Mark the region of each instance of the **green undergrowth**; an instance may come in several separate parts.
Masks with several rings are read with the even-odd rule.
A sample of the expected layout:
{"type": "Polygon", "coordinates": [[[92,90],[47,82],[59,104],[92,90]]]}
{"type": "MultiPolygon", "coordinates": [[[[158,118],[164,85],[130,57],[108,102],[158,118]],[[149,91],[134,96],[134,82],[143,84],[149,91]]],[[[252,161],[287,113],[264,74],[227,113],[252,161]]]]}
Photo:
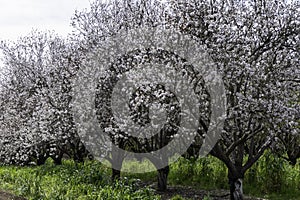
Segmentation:
{"type": "MultiPolygon", "coordinates": [[[[146,199],[161,199],[156,195],[154,190],[140,185],[141,181],[145,183],[151,183],[156,182],[156,171],[152,171],[154,166],[147,160],[141,162],[137,161],[126,161],[123,165],[122,180],[113,185],[111,182],[111,170],[104,165],[97,161],[88,161],[83,164],[76,164],[72,161],[63,161],[63,164],[59,166],[54,165],[52,161],[48,160],[45,165],[36,167],[26,167],[4,166],[0,166],[0,188],[18,195],[26,197],[29,199],[60,199],[65,200],[80,199],[84,200],[95,199],[146,199]],[[144,171],[146,173],[130,173],[125,171],[138,172],[144,171]]],[[[254,196],[277,200],[284,199],[300,199],[300,167],[299,163],[295,166],[291,166],[283,159],[275,156],[267,152],[245,175],[244,184],[244,193],[250,196],[254,196]]],[[[217,189],[228,189],[227,170],[226,166],[220,161],[213,157],[209,156],[204,158],[188,160],[181,158],[170,165],[170,173],[168,179],[168,184],[173,185],[192,186],[198,189],[214,190],[217,189]]],[[[181,199],[175,193],[174,199],[181,199]]]]}
{"type": "MultiPolygon", "coordinates": [[[[278,200],[292,199],[296,199],[300,200],[300,165],[299,163],[295,166],[290,165],[287,161],[268,152],[263,156],[247,171],[245,175],[243,188],[246,195],[278,200]]],[[[168,179],[168,185],[175,185],[192,186],[198,189],[212,190],[221,189],[229,190],[227,175],[227,167],[219,159],[209,156],[204,158],[187,160],[188,159],[181,158],[170,165],[170,171],[168,179]]],[[[145,181],[156,181],[156,171],[142,174],[137,174],[123,173],[124,176],[135,178],[139,178],[145,181]]],[[[150,162],[147,159],[137,166],[137,161],[129,162],[122,166],[127,169],[132,169],[132,171],[139,171],[139,167],[145,170],[150,162]]]]}
{"type": "Polygon", "coordinates": [[[227,178],[227,171],[226,167],[222,162],[217,159],[213,157],[205,157],[200,159],[194,160],[193,159],[189,160],[182,158],[175,162],[170,166],[169,183],[175,185],[182,185],[193,186],[199,188],[208,190],[217,188],[224,189],[228,189],[227,178]]]}
{"type": "MultiPolygon", "coordinates": [[[[245,175],[243,188],[246,195],[254,196],[277,200],[282,199],[282,200],[289,199],[296,199],[300,200],[300,164],[293,166],[283,159],[273,155],[267,152],[262,158],[247,171],[245,175]]],[[[209,156],[195,160],[187,160],[182,158],[172,164],[169,177],[169,183],[175,185],[182,185],[193,186],[200,189],[212,190],[215,189],[229,189],[227,174],[227,169],[224,163],[213,157],[209,156]]]]}
{"type": "Polygon", "coordinates": [[[120,181],[112,185],[110,178],[110,169],[106,168],[97,161],[87,162],[84,164],[75,164],[71,161],[64,161],[62,165],[56,166],[49,160],[45,165],[37,167],[22,167],[4,166],[0,167],[0,188],[4,190],[9,191],[17,195],[22,196],[34,200],[42,199],[57,200],[70,200],[74,199],[83,200],[94,200],[98,199],[109,200],[121,200],[119,199],[130,200],[147,199],[151,200],[160,198],[154,194],[154,191],[148,188],[139,189],[136,185],[134,179],[126,181],[120,181]]]}
{"type": "Polygon", "coordinates": [[[290,165],[287,161],[279,157],[273,155],[268,151],[255,165],[250,168],[246,174],[245,181],[245,191],[252,195],[257,195],[261,196],[265,198],[277,200],[286,199],[290,200],[294,199],[300,200],[300,165],[299,161],[295,166],[290,165]]]}

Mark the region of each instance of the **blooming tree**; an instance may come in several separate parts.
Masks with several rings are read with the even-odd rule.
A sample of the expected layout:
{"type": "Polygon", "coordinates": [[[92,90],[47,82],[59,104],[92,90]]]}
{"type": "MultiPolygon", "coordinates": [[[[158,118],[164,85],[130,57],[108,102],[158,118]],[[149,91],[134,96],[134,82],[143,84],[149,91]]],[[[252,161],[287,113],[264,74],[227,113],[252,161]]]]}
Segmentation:
{"type": "MultiPolygon", "coordinates": [[[[161,23],[164,14],[162,5],[156,1],[113,1],[109,3],[103,3],[96,1],[91,4],[91,10],[87,12],[86,11],[76,13],[73,22],[74,27],[77,31],[73,37],[83,39],[82,48],[88,52],[97,55],[99,49],[103,48],[102,44],[106,39],[115,35],[121,30],[128,30],[145,25],[153,27],[161,23]]],[[[101,126],[109,136],[114,145],[124,150],[142,153],[146,152],[150,152],[163,147],[170,141],[171,137],[175,133],[176,113],[171,114],[169,126],[164,128],[160,133],[150,138],[139,139],[131,136],[119,130],[113,119],[111,104],[111,97],[114,87],[118,81],[121,74],[132,69],[141,63],[145,63],[149,60],[157,59],[161,62],[165,62],[166,57],[169,57],[169,61],[173,60],[172,55],[167,52],[162,52],[137,50],[115,58],[108,64],[107,68],[103,69],[102,79],[99,81],[96,94],[96,104],[98,119],[101,126]]],[[[155,102],[166,109],[169,105],[164,103],[163,99],[167,99],[170,101],[176,101],[174,96],[163,88],[153,85],[144,85],[144,87],[138,88],[133,95],[131,101],[130,105],[132,112],[132,117],[135,122],[143,126],[150,121],[149,114],[150,105],[155,102]]],[[[125,157],[124,153],[117,150],[113,150],[109,157],[105,157],[113,164],[113,179],[118,178],[120,174],[122,163],[125,157]]],[[[167,181],[167,177],[169,170],[168,166],[158,170],[158,188],[162,190],[166,189],[167,181]]],[[[150,161],[161,163],[164,158],[157,157],[150,161]]],[[[176,108],[174,111],[166,111],[169,112],[176,112],[176,108]]]]}
{"type": "Polygon", "coordinates": [[[78,59],[74,50],[70,43],[65,41],[52,33],[43,33],[34,31],[26,37],[21,38],[15,43],[1,42],[1,49],[4,55],[4,61],[5,65],[3,71],[5,80],[2,80],[1,87],[2,96],[1,103],[2,108],[1,119],[1,127],[3,127],[1,134],[1,159],[4,163],[27,164],[33,160],[38,164],[43,164],[49,155],[60,165],[63,153],[67,153],[78,160],[82,161],[83,155],[80,155],[80,149],[84,152],[84,147],[77,136],[70,108],[71,94],[70,95],[71,85],[70,78],[73,76],[77,69],[75,57],[78,59]]]}
{"type": "MultiPolygon", "coordinates": [[[[244,174],[263,154],[270,146],[274,149],[285,149],[290,160],[294,163],[299,156],[299,102],[300,80],[299,55],[299,3],[295,1],[284,2],[260,0],[231,1],[219,0],[173,0],[166,2],[135,0],[116,0],[105,3],[96,1],[91,4],[91,9],[76,13],[71,22],[75,30],[69,42],[59,38],[45,34],[33,34],[12,45],[5,43],[0,44],[5,56],[5,76],[7,80],[2,80],[1,95],[1,125],[2,131],[1,143],[2,161],[8,158],[3,156],[13,153],[14,160],[28,160],[31,154],[25,153],[28,148],[42,144],[55,144],[55,148],[48,147],[54,151],[68,140],[77,156],[76,150],[81,145],[71,110],[72,105],[71,78],[89,66],[91,70],[102,61],[97,55],[101,52],[111,61],[101,68],[95,91],[95,106],[98,123],[116,147],[123,150],[141,153],[149,153],[168,145],[175,138],[185,111],[180,106],[180,99],[165,86],[148,83],[136,88],[132,92],[124,86],[125,92],[130,93],[129,110],[131,121],[143,127],[160,116],[162,107],[166,112],[166,123],[158,134],[151,137],[138,138],[126,133],[116,123],[118,116],[113,115],[111,99],[114,89],[122,74],[136,67],[153,61],[165,66],[173,67],[182,74],[187,74],[191,79],[190,83],[198,92],[198,104],[192,109],[200,111],[200,117],[195,119],[199,124],[196,137],[189,150],[200,148],[204,138],[210,127],[212,112],[212,98],[207,89],[205,79],[195,70],[194,66],[175,53],[164,49],[136,49],[117,56],[113,51],[109,52],[110,39],[122,32],[142,27],[160,27],[164,30],[174,30],[192,37],[211,57],[225,85],[227,104],[226,117],[221,137],[209,153],[225,163],[228,168],[228,176],[230,187],[231,199],[243,199],[242,187],[244,174]],[[158,108],[154,114],[150,115],[153,103],[158,108]]],[[[158,167],[166,158],[158,157],[145,157],[157,164],[159,189],[166,189],[169,163],[163,168],[158,167]]],[[[114,149],[107,158],[113,163],[113,178],[119,177],[124,156],[124,152],[114,149]]],[[[130,126],[130,120],[125,120],[124,125],[130,126]]],[[[146,77],[153,74],[141,74],[146,77]]]]}
{"type": "Polygon", "coordinates": [[[207,49],[223,74],[223,78],[227,91],[228,110],[222,138],[210,153],[224,162],[228,168],[228,176],[230,185],[231,199],[242,199],[242,180],[245,173],[259,158],[269,146],[279,138],[286,141],[286,146],[297,156],[299,145],[299,140],[293,138],[299,137],[299,127],[296,122],[299,118],[299,50],[299,4],[295,1],[286,2],[270,1],[173,1],[171,6],[175,9],[170,19],[178,24],[178,28],[193,35],[201,40],[203,44],[207,45],[207,49]]]}
{"type": "MultiPolygon", "coordinates": [[[[230,183],[232,199],[242,199],[242,180],[245,173],[259,158],[270,145],[281,137],[286,138],[296,136],[299,132],[297,122],[299,115],[298,93],[299,89],[299,53],[297,49],[299,41],[298,31],[299,23],[297,14],[298,4],[293,1],[288,2],[266,1],[197,1],[188,0],[184,1],[171,1],[163,6],[151,1],[113,1],[109,4],[102,4],[97,1],[92,4],[90,12],[77,13],[72,21],[80,38],[84,38],[86,49],[94,49],[101,48],[101,41],[108,37],[116,34],[120,29],[130,29],[143,25],[156,26],[161,25],[167,29],[172,28],[193,36],[203,45],[210,54],[223,77],[227,93],[228,109],[222,138],[210,153],[225,163],[229,170],[228,178],[230,183]],[[288,131],[284,131],[285,126],[293,127],[288,131]]],[[[204,120],[201,127],[207,130],[209,126],[209,120],[204,120]]],[[[294,140],[296,146],[298,146],[297,140],[294,140]]]]}

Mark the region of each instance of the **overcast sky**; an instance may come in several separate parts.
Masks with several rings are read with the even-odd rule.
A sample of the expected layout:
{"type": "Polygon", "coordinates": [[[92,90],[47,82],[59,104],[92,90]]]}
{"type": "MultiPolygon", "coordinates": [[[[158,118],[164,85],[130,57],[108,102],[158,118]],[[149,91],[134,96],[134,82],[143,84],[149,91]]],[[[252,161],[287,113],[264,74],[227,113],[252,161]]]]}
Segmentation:
{"type": "MultiPolygon", "coordinates": [[[[70,19],[73,15],[76,9],[78,10],[82,10],[85,8],[89,8],[89,4],[90,0],[0,0],[0,40],[16,40],[18,37],[27,35],[32,29],[47,30],[55,30],[59,35],[65,36],[70,33],[72,29],[70,25],[70,19]]],[[[0,69],[2,64],[0,59],[0,69]]],[[[1,51],[0,56],[1,58],[1,51]]]]}
{"type": "Polygon", "coordinates": [[[17,39],[19,36],[28,34],[33,28],[44,30],[46,29],[53,30],[62,35],[67,35],[67,33],[71,31],[70,23],[70,19],[73,15],[76,9],[82,10],[89,7],[89,0],[0,0],[0,40],[4,40],[8,39],[13,40],[17,39]]]}

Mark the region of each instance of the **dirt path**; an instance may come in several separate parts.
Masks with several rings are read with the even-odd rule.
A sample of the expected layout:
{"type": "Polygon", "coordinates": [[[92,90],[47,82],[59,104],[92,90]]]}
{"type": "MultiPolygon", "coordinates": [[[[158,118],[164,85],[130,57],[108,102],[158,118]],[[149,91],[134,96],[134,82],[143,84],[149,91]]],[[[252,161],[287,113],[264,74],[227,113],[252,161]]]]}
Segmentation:
{"type": "Polygon", "coordinates": [[[218,191],[216,194],[216,191],[212,192],[213,191],[208,192],[210,191],[201,190],[197,189],[198,190],[191,188],[193,187],[174,186],[169,186],[167,191],[161,192],[157,192],[157,194],[161,195],[162,199],[162,200],[166,200],[170,199],[176,195],[180,195],[182,197],[194,200],[200,200],[204,198],[205,196],[215,200],[220,200],[229,199],[229,193],[228,195],[227,191],[218,191]]]}
{"type": "MultiPolygon", "coordinates": [[[[202,200],[205,196],[208,197],[213,200],[229,200],[230,198],[230,196],[229,191],[225,190],[212,190],[210,191],[195,189],[191,187],[181,186],[168,186],[168,190],[164,192],[155,192],[160,195],[161,195],[162,199],[163,200],[168,200],[178,194],[179,195],[182,197],[193,200],[202,200]]],[[[244,199],[247,200],[264,200],[259,198],[250,197],[245,196],[244,199]]]]}
{"type": "MultiPolygon", "coordinates": [[[[177,195],[179,195],[184,198],[186,198],[190,200],[201,200],[205,198],[203,197],[208,197],[213,200],[229,200],[230,198],[230,194],[229,190],[224,190],[220,189],[214,190],[209,190],[211,191],[206,190],[196,189],[190,186],[183,186],[179,185],[173,186],[168,185],[168,189],[164,192],[156,191],[156,182],[152,182],[148,181],[146,182],[142,181],[138,184],[140,188],[147,187],[154,189],[156,194],[160,195],[162,200],[168,200],[177,195]]],[[[244,196],[244,200],[266,200],[266,199],[244,196]]]]}
{"type": "Polygon", "coordinates": [[[15,196],[11,194],[0,190],[0,200],[27,200],[24,198],[15,196]]]}

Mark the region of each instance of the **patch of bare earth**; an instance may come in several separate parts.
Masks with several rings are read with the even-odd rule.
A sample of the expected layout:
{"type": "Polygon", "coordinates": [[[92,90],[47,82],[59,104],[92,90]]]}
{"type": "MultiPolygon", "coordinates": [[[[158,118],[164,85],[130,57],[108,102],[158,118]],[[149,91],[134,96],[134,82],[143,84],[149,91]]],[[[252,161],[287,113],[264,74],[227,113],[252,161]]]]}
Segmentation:
{"type": "MultiPolygon", "coordinates": [[[[182,186],[179,185],[175,186],[168,186],[168,189],[165,191],[156,191],[156,194],[160,195],[162,200],[168,200],[177,195],[179,195],[187,199],[194,200],[201,200],[205,197],[210,197],[210,199],[215,200],[229,200],[230,198],[230,192],[227,190],[220,190],[222,189],[214,190],[209,190],[211,191],[206,190],[196,189],[192,187],[188,186],[182,186]]],[[[145,183],[141,184],[144,186],[148,186],[154,189],[156,189],[156,183],[151,183],[147,182],[149,183],[145,183]]],[[[265,199],[246,196],[245,195],[244,200],[267,200],[265,199]]]]}
{"type": "MultiPolygon", "coordinates": [[[[161,192],[158,191],[157,194],[161,195],[162,200],[168,200],[175,196],[175,195],[179,195],[185,198],[193,200],[201,200],[205,197],[210,197],[210,199],[217,200],[228,200],[230,199],[230,195],[229,191],[225,190],[213,190],[209,191],[205,190],[195,189],[191,187],[179,186],[169,186],[167,191],[161,192]]],[[[259,198],[249,197],[245,196],[244,200],[264,200],[259,198]]]]}
{"type": "Polygon", "coordinates": [[[25,198],[16,196],[6,192],[0,190],[0,200],[26,200],[25,198]]]}

